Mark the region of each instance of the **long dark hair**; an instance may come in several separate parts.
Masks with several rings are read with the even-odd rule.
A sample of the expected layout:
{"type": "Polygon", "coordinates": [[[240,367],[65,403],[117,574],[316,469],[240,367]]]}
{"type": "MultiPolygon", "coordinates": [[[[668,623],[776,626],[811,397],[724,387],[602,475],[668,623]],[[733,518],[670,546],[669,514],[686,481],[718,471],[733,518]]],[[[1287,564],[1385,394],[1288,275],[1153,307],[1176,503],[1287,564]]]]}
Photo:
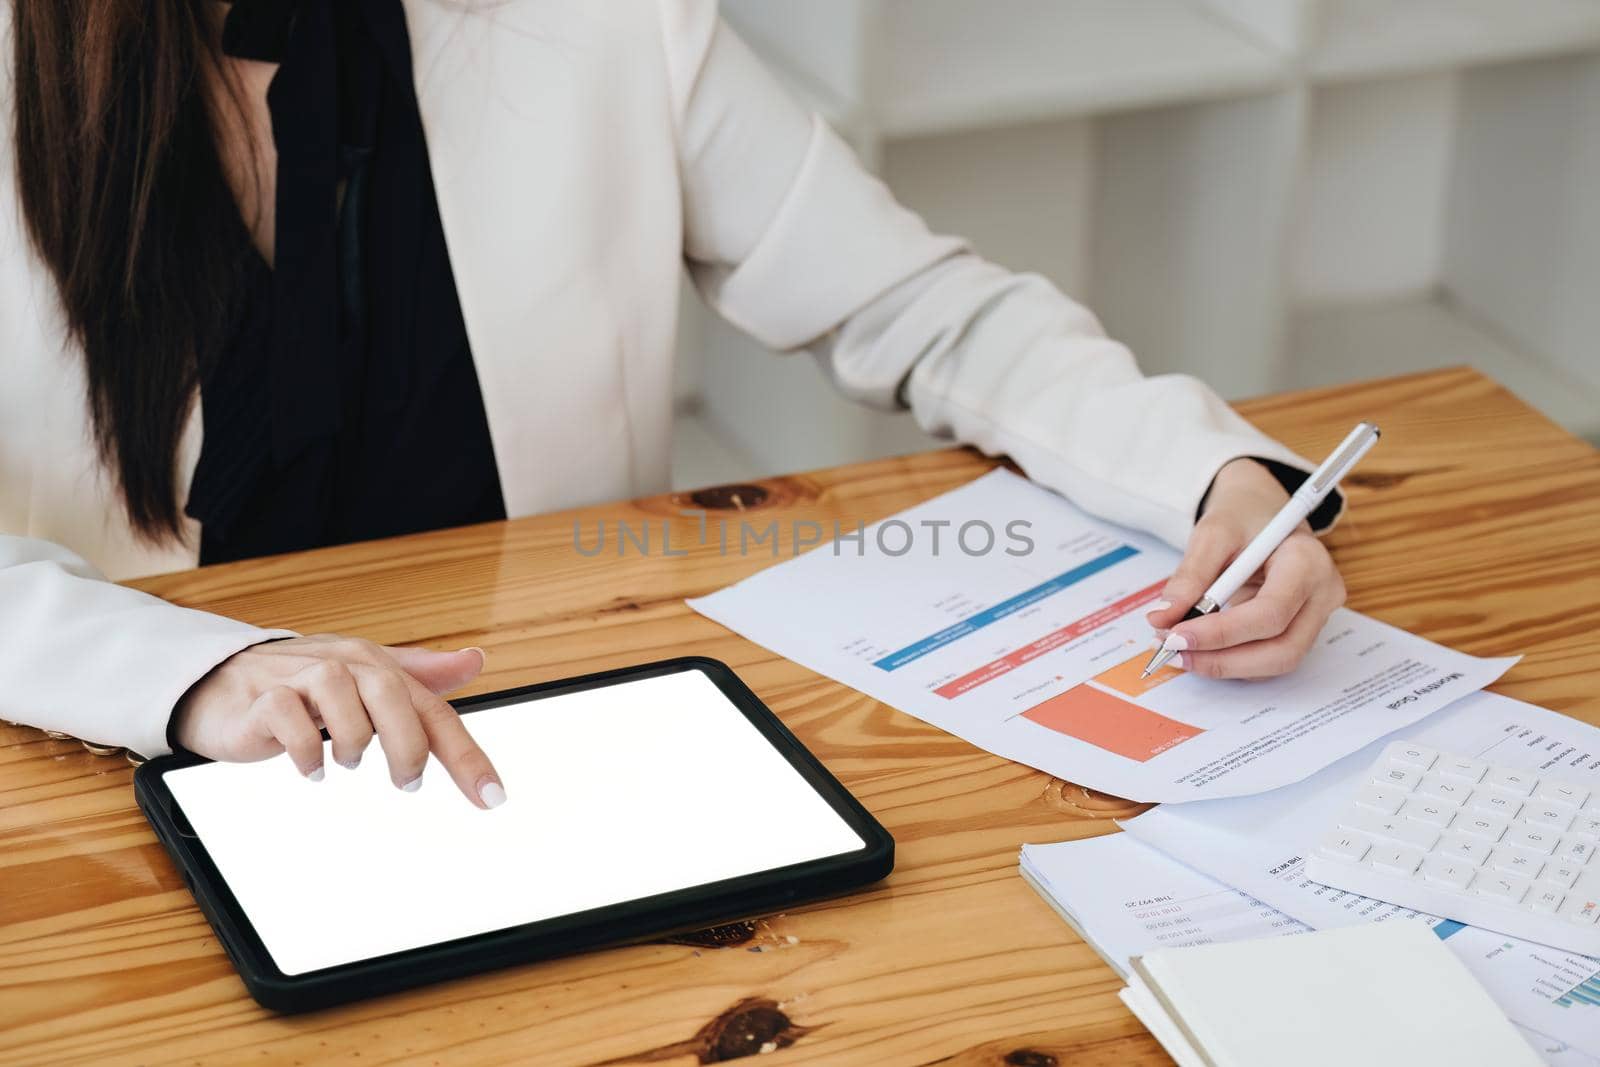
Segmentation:
{"type": "Polygon", "coordinates": [[[16,154],[22,209],[33,240],[57,284],[68,323],[86,358],[88,407],[100,456],[119,484],[132,526],[153,542],[176,535],[180,528],[176,465],[178,446],[201,376],[226,339],[244,252],[239,211],[219,162],[214,135],[219,63],[212,5],[198,0],[13,0],[16,154]]]}

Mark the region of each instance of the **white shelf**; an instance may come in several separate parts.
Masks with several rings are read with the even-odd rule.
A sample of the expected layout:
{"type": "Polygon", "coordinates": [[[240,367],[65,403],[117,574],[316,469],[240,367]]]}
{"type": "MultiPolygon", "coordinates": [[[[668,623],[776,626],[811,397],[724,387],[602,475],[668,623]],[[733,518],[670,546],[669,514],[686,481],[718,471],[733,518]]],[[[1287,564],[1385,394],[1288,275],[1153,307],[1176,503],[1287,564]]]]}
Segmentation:
{"type": "Polygon", "coordinates": [[[1600,438],[1600,391],[1592,390],[1533,355],[1515,350],[1509,343],[1442,299],[1416,298],[1405,300],[1363,302],[1302,310],[1292,317],[1284,388],[1307,388],[1462,364],[1470,365],[1496,380],[1572,432],[1593,439],[1600,438]]]}
{"type": "Polygon", "coordinates": [[[1316,81],[1335,81],[1406,73],[1438,68],[1511,60],[1544,54],[1582,50],[1600,41],[1600,0],[1323,0],[1320,38],[1309,56],[1309,70],[1316,81]]]}
{"type": "MultiPolygon", "coordinates": [[[[804,0],[723,0],[731,20],[805,97],[835,120],[906,204],[1004,266],[1038,271],[1090,306],[1151,372],[1193,372],[1230,397],[1471,363],[1571,429],[1600,442],[1600,197],[1600,0],[804,0]]],[[[684,431],[678,485],[818,466],[929,446],[908,417],[890,418],[840,399],[808,360],[772,359],[690,303],[684,353],[705,365],[684,384],[706,415],[684,431]]]]}
{"type": "Polygon", "coordinates": [[[1277,85],[1286,78],[1287,60],[1209,11],[1186,0],[884,0],[876,28],[878,61],[869,98],[880,133],[895,137],[1010,124],[1238,94],[1277,85]]]}

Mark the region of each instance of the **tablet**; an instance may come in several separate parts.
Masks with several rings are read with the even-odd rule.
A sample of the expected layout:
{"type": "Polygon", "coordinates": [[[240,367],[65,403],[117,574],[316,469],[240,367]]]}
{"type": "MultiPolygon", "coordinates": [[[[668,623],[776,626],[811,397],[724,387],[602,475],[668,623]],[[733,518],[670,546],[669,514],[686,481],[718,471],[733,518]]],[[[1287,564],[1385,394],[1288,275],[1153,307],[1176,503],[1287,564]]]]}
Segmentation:
{"type": "Polygon", "coordinates": [[[487,812],[468,803],[432,756],[419,792],[396,790],[376,745],[354,772],[326,760],[327,778],[311,783],[283,756],[252,764],[214,763],[186,753],[150,760],[135,775],[137,797],[256,1001],[277,1011],[307,1010],[478,971],[730,920],[857,888],[886,876],[893,864],[893,839],[723,663],[701,658],[684,658],[456,701],[466,726],[495,763],[509,798],[487,812]]]}

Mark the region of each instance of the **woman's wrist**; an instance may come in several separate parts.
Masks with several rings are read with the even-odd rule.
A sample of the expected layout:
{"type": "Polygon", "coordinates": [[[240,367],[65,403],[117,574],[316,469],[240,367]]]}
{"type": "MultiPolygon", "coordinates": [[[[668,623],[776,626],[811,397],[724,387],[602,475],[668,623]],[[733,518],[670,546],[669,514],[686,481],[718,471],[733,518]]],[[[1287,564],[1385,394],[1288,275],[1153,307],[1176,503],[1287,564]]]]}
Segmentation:
{"type": "Polygon", "coordinates": [[[1196,516],[1198,520],[1220,500],[1247,499],[1264,503],[1271,502],[1276,508],[1288,499],[1289,494],[1277,477],[1260,462],[1250,457],[1238,457],[1224,464],[1217,472],[1201,501],[1196,516]]]}

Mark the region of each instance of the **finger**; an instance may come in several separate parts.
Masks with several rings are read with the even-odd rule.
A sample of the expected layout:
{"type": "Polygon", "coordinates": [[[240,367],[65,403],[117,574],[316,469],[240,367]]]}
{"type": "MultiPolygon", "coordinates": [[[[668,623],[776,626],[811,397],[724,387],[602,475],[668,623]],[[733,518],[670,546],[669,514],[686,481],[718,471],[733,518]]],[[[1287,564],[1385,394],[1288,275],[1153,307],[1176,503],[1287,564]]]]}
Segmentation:
{"type": "Polygon", "coordinates": [[[395,668],[358,664],[351,666],[351,672],[388,764],[392,782],[404,791],[413,792],[419,788],[429,749],[428,739],[418,718],[404,674],[395,668]]]}
{"type": "Polygon", "coordinates": [[[1258,595],[1263,585],[1258,580],[1244,586],[1229,599],[1228,604],[1229,608],[1241,606],[1253,599],[1258,595]]]}
{"type": "Polygon", "coordinates": [[[288,754],[299,772],[311,781],[321,781],[324,776],[323,759],[323,740],[301,695],[286,686],[280,686],[263,692],[252,704],[251,713],[259,718],[288,754]]]}
{"type": "Polygon", "coordinates": [[[1295,670],[1314,646],[1330,615],[1343,599],[1340,591],[1329,591],[1313,598],[1292,621],[1282,634],[1271,639],[1251,642],[1219,651],[1185,652],[1181,654],[1183,666],[1194,673],[1209,677],[1247,679],[1274,677],[1295,670]]]}
{"type": "MultiPolygon", "coordinates": [[[[1257,594],[1240,605],[1232,603],[1219,611],[1176,625],[1166,639],[1177,651],[1205,651],[1272,639],[1287,630],[1320,584],[1331,576],[1332,567],[1308,552],[1306,557],[1271,569],[1257,594]]],[[[1286,543],[1278,552],[1292,549],[1286,543]]]]}
{"type": "MultiPolygon", "coordinates": [[[[1254,598],[1260,590],[1260,582],[1253,582],[1241,588],[1228,602],[1230,608],[1239,606],[1254,598]]],[[[1170,631],[1166,628],[1157,627],[1156,634],[1164,640],[1170,631]]]]}
{"type": "Polygon", "coordinates": [[[481,648],[473,647],[451,652],[443,652],[420,648],[388,647],[382,650],[399,667],[436,694],[442,695],[466,685],[480,674],[486,662],[486,655],[481,648]]]}
{"type": "Polygon", "coordinates": [[[293,684],[309,701],[314,712],[320,716],[331,738],[333,759],[343,767],[354,769],[359,763],[374,734],[373,726],[349,666],[339,660],[321,659],[294,675],[293,684]]]}
{"type": "Polygon", "coordinates": [[[496,807],[506,799],[503,785],[491,761],[472,737],[455,709],[421,683],[412,678],[410,688],[422,727],[427,734],[429,747],[469,801],[484,809],[496,807]]]}
{"type": "Polygon", "coordinates": [[[1173,575],[1165,585],[1162,597],[1147,614],[1147,620],[1157,629],[1166,629],[1177,623],[1202,596],[1209,585],[1226,567],[1243,543],[1238,533],[1219,518],[1199,522],[1191,535],[1184,555],[1173,575]]]}

